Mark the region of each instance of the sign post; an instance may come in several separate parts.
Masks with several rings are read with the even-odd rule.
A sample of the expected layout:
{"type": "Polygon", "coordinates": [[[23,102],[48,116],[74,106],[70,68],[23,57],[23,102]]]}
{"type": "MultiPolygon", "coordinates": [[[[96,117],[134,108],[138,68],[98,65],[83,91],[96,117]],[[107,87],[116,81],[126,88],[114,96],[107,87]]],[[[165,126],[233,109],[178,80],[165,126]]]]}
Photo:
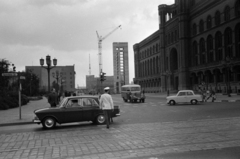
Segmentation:
{"type": "Polygon", "coordinates": [[[22,91],[21,85],[21,81],[19,81],[19,118],[21,121],[21,89],[22,91]]]}

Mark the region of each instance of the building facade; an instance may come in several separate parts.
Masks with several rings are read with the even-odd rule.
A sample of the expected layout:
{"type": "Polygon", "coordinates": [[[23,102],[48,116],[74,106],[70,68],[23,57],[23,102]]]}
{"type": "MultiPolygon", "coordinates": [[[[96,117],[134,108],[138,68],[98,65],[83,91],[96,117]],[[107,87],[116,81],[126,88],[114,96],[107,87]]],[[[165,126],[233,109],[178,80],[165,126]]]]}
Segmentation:
{"type": "Polygon", "coordinates": [[[209,89],[219,93],[240,93],[240,18],[240,0],[175,0],[173,5],[158,5],[159,19],[159,29],[154,33],[139,43],[133,45],[135,62],[135,82],[144,87],[146,92],[163,92],[168,90],[173,91],[188,89],[198,90],[200,88],[204,90],[209,89]]]}
{"type": "Polygon", "coordinates": [[[128,43],[126,42],[114,42],[113,45],[113,61],[114,79],[114,92],[116,93],[120,93],[121,91],[121,86],[127,84],[129,84],[129,66],[128,49],[128,43]]]}
{"type": "MultiPolygon", "coordinates": [[[[72,66],[57,66],[51,69],[50,72],[50,88],[51,88],[58,83],[59,88],[59,92],[61,88],[61,91],[75,92],[75,69],[74,65],[72,66]],[[58,76],[57,74],[58,71],[58,76]]],[[[40,81],[39,86],[40,90],[48,91],[48,73],[46,69],[40,66],[26,66],[25,69],[26,72],[29,71],[33,73],[39,77],[40,81]]]]}
{"type": "Polygon", "coordinates": [[[94,94],[103,93],[103,89],[106,87],[110,87],[110,92],[115,93],[114,90],[114,76],[106,76],[106,80],[101,83],[99,77],[95,77],[94,75],[87,75],[86,78],[86,89],[89,94],[94,94]]]}

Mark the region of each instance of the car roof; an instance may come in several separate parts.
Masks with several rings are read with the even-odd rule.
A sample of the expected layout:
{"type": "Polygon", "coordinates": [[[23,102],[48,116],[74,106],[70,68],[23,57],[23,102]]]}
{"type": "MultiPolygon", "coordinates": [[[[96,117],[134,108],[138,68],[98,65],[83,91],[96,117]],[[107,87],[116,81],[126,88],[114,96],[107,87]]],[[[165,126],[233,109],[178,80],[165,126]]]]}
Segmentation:
{"type": "Polygon", "coordinates": [[[80,96],[70,96],[65,98],[69,99],[82,98],[97,98],[98,100],[99,96],[87,95],[82,95],[80,96]]]}
{"type": "Polygon", "coordinates": [[[180,92],[187,92],[192,91],[193,93],[193,90],[181,90],[178,92],[182,91],[180,92]]]}
{"type": "Polygon", "coordinates": [[[125,85],[121,87],[134,87],[132,86],[136,87],[140,87],[140,85],[136,84],[128,84],[130,85],[125,85]]]}

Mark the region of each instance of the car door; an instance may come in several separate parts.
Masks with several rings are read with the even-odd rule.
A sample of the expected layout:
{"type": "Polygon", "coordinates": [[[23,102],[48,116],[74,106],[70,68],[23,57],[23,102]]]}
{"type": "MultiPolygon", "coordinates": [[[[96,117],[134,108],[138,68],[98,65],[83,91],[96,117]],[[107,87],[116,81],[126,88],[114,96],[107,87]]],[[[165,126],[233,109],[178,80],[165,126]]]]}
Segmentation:
{"type": "Polygon", "coordinates": [[[176,102],[179,103],[185,103],[187,101],[186,98],[186,92],[179,92],[177,97],[176,98],[176,102]]]}
{"type": "Polygon", "coordinates": [[[77,101],[80,99],[69,99],[65,106],[62,110],[64,118],[63,123],[78,122],[82,120],[83,116],[83,112],[80,104],[76,105],[78,104],[73,104],[73,102],[71,101],[76,100],[74,101],[78,100],[77,101]]]}
{"type": "Polygon", "coordinates": [[[194,98],[194,94],[193,93],[189,91],[188,93],[187,91],[187,95],[186,102],[192,102],[190,101],[194,98]]]}
{"type": "Polygon", "coordinates": [[[82,98],[83,104],[83,110],[82,108],[83,114],[83,119],[81,120],[86,121],[93,121],[100,109],[99,110],[99,105],[95,99],[93,98],[82,98]]]}

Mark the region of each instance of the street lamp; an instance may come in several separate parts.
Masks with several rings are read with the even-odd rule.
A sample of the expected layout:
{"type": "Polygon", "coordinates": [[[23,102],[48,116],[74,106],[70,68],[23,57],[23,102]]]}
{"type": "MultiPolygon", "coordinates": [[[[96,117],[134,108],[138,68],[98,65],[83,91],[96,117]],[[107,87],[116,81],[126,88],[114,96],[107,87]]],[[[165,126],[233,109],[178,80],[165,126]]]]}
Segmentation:
{"type": "MultiPolygon", "coordinates": [[[[55,78],[57,81],[57,86],[59,82],[58,83],[59,79],[63,78],[62,77],[62,72],[59,73],[58,69],[55,74],[53,71],[52,75],[54,79],[55,78]]],[[[60,89],[57,89],[57,93],[58,91],[60,89]]],[[[59,87],[58,86],[58,88],[59,88],[59,87]]]]}
{"type": "Polygon", "coordinates": [[[50,92],[50,70],[55,67],[56,67],[57,63],[57,59],[55,57],[53,60],[53,65],[55,66],[51,66],[51,56],[47,55],[46,58],[46,62],[47,66],[46,67],[42,65],[44,65],[44,59],[42,58],[40,59],[40,63],[41,67],[45,68],[46,70],[47,68],[48,74],[48,92],[50,92]]]}
{"type": "Polygon", "coordinates": [[[231,65],[230,67],[231,60],[228,55],[225,59],[225,60],[222,61],[223,68],[224,67],[225,67],[227,71],[227,79],[226,77],[227,81],[226,79],[227,93],[228,97],[231,97],[230,90],[230,69],[231,65]]]}

